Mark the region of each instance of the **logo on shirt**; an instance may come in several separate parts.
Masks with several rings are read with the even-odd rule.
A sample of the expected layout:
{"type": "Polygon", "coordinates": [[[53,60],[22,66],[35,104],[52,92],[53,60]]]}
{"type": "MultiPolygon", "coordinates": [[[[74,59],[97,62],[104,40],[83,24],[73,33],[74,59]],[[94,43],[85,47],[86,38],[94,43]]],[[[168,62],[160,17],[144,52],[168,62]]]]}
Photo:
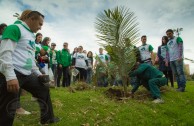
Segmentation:
{"type": "Polygon", "coordinates": [[[84,56],[82,55],[78,55],[77,58],[80,59],[84,59],[84,56]]]}
{"type": "Polygon", "coordinates": [[[141,47],[141,51],[145,51],[145,47],[143,47],[142,49],[141,47]]]}
{"type": "Polygon", "coordinates": [[[104,57],[102,56],[98,57],[101,59],[104,59],[104,57]]]}
{"type": "Polygon", "coordinates": [[[30,40],[29,39],[29,43],[27,44],[29,44],[31,48],[35,49],[35,42],[30,40]]]}
{"type": "Polygon", "coordinates": [[[168,45],[171,46],[172,46],[173,42],[174,41],[170,41],[169,43],[168,41],[168,45]]]}

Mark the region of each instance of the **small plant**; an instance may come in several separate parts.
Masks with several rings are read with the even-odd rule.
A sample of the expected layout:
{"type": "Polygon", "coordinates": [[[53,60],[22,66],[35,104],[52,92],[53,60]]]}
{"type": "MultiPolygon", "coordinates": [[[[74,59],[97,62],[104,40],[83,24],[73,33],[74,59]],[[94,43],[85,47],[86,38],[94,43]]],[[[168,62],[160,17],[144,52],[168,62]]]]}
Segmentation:
{"type": "Polygon", "coordinates": [[[139,33],[138,34],[139,29],[137,28],[138,24],[136,21],[136,17],[134,16],[134,12],[128,11],[130,10],[123,7],[115,7],[117,8],[105,10],[98,15],[96,19],[95,26],[96,26],[97,36],[100,40],[99,44],[104,47],[111,57],[111,60],[115,66],[116,69],[122,81],[124,89],[125,95],[127,92],[127,86],[128,74],[136,62],[136,58],[137,50],[134,45],[136,45],[138,41],[139,33]]]}

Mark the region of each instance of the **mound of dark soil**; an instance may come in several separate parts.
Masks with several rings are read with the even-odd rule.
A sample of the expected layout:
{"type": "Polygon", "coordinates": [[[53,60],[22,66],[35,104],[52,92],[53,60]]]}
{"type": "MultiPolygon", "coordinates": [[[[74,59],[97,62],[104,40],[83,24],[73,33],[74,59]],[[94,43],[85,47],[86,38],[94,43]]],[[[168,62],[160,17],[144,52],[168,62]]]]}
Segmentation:
{"type": "Polygon", "coordinates": [[[122,100],[122,98],[127,97],[125,98],[129,98],[133,96],[128,93],[127,92],[126,96],[124,95],[124,91],[120,89],[114,89],[110,88],[104,92],[107,97],[109,98],[118,100],[122,100]]]}

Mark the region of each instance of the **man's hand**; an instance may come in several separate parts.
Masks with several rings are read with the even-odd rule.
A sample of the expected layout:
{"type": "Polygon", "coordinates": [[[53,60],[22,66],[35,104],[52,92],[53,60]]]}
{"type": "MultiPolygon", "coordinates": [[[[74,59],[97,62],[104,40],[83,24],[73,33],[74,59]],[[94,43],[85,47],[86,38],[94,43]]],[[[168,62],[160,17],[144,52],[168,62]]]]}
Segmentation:
{"type": "Polygon", "coordinates": [[[50,80],[49,75],[41,74],[43,75],[39,75],[38,78],[40,83],[46,85],[44,86],[49,87],[49,84],[50,80]]]}
{"type": "Polygon", "coordinates": [[[167,68],[168,66],[168,62],[166,60],[165,65],[167,68]]]}
{"type": "Polygon", "coordinates": [[[180,62],[184,59],[182,58],[180,58],[179,57],[178,62],[180,62]]]}
{"type": "Polygon", "coordinates": [[[49,58],[46,56],[42,56],[43,61],[44,60],[47,60],[49,58]]]}
{"type": "Polygon", "coordinates": [[[17,79],[15,79],[7,81],[7,91],[13,93],[18,93],[19,91],[19,83],[17,79]]]}
{"type": "Polygon", "coordinates": [[[59,67],[62,68],[62,65],[60,63],[59,67]]]}

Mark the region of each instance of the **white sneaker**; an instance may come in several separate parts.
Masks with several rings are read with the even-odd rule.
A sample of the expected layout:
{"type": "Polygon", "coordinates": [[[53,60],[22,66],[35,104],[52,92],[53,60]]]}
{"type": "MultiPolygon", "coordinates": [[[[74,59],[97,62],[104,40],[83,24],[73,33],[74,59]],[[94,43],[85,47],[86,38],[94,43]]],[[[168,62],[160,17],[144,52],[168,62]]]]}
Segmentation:
{"type": "Polygon", "coordinates": [[[37,98],[33,97],[31,97],[31,101],[37,101],[37,98]]]}
{"type": "Polygon", "coordinates": [[[158,98],[154,100],[151,102],[158,104],[164,103],[164,101],[162,99],[158,98]]]}
{"type": "Polygon", "coordinates": [[[29,112],[20,107],[20,109],[19,107],[16,111],[17,114],[22,115],[30,115],[32,113],[30,112],[29,112]]]}

